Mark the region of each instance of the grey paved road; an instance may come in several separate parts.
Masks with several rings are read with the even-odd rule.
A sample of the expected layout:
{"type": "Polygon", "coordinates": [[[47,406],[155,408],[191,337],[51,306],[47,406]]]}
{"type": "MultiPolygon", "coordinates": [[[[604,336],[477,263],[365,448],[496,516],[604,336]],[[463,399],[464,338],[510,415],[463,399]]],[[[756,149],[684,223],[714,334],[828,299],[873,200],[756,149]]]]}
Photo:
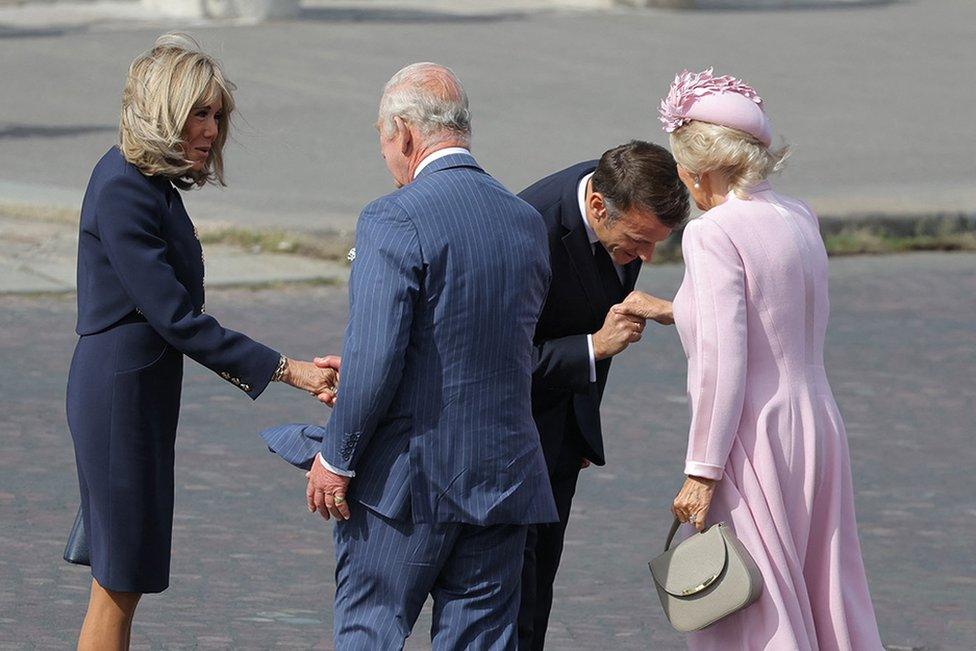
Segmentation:
{"type": "Polygon", "coordinates": [[[239,84],[240,128],[229,153],[230,189],[206,191],[189,199],[194,217],[227,218],[246,224],[310,229],[349,228],[361,207],[391,185],[378,154],[372,127],[380,87],[400,65],[430,59],[453,66],[467,85],[475,115],[475,147],[481,163],[514,190],[570,162],[595,156],[607,148],[636,136],[663,142],[655,106],[678,69],[712,66],[744,76],[764,94],[776,128],[797,149],[780,187],[812,201],[822,212],[841,213],[851,210],[928,211],[938,208],[971,211],[976,203],[975,127],[967,112],[976,102],[971,50],[976,37],[976,4],[970,0],[909,0],[851,8],[785,11],[518,11],[508,1],[500,11],[483,2],[481,11],[459,15],[447,11],[451,2],[432,2],[433,8],[392,10],[361,1],[324,3],[307,8],[302,21],[275,22],[257,26],[103,23],[48,28],[5,26],[0,18],[0,200],[64,204],[76,208],[93,163],[113,141],[122,79],[129,61],[165,29],[187,28],[224,61],[229,74],[239,84]]]}
{"type": "MultiPolygon", "coordinates": [[[[922,254],[900,257],[841,259],[832,261],[832,317],[828,349],[828,371],[849,429],[865,560],[884,638],[892,644],[949,650],[976,648],[976,573],[973,569],[976,495],[972,376],[976,361],[975,254],[922,254]]],[[[321,410],[308,399],[274,386],[255,405],[200,366],[189,362],[177,458],[177,490],[172,589],[143,601],[134,635],[134,649],[219,649],[324,648],[333,586],[330,528],[303,510],[303,477],[266,452],[255,433],[274,422],[323,418],[321,410]]],[[[610,465],[584,471],[569,533],[550,634],[553,649],[680,649],[682,644],[660,615],[645,563],[659,548],[669,523],[667,506],[679,484],[687,422],[683,359],[675,332],[658,328],[616,361],[604,410],[610,465]]],[[[64,422],[62,387],[72,348],[73,298],[0,296],[0,649],[68,649],[83,614],[88,580],[84,571],[59,561],[64,539],[78,502],[73,457],[64,422]]],[[[224,320],[296,356],[338,350],[346,308],[343,288],[292,288],[277,290],[223,290],[211,292],[207,308],[224,320]]],[[[680,281],[681,267],[665,266],[644,271],[642,288],[669,296],[680,281]]],[[[409,648],[424,648],[426,616],[409,648]]]]}

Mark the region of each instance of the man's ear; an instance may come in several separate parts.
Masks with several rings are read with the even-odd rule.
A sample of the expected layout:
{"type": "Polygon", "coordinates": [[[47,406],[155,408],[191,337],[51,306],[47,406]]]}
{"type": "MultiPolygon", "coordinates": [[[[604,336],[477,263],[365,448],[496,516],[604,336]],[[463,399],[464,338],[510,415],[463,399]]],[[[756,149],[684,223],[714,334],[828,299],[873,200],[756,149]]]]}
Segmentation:
{"type": "Polygon", "coordinates": [[[587,206],[589,210],[589,214],[588,217],[593,217],[596,221],[601,222],[607,217],[607,210],[605,201],[601,193],[594,191],[592,191],[587,201],[587,206]]]}
{"type": "Polygon", "coordinates": [[[401,117],[394,117],[394,121],[397,129],[402,136],[400,147],[402,156],[410,158],[408,157],[412,154],[413,144],[413,134],[408,124],[401,117]]]}

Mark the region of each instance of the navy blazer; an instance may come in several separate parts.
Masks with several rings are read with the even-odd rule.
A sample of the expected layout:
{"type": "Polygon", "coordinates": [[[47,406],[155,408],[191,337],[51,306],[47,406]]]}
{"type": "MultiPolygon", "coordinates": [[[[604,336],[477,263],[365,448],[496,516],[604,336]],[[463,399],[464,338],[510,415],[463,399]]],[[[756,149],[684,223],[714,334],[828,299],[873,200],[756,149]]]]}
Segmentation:
{"type": "Polygon", "coordinates": [[[358,220],[350,286],[350,313],[342,354],[343,363],[339,399],[327,426],[288,426],[264,432],[270,447],[295,465],[308,466],[318,450],[333,467],[355,471],[349,497],[390,518],[410,516],[416,523],[521,524],[556,521],[557,516],[531,407],[531,378],[535,362],[532,338],[550,279],[545,230],[537,212],[484,172],[469,154],[452,154],[429,163],[412,183],[366,206],[358,220]]]}
{"type": "Polygon", "coordinates": [[[596,361],[596,383],[591,383],[587,336],[600,329],[610,308],[633,290],[641,268],[640,259],[625,265],[620,296],[607,296],[602,285],[579,207],[578,188],[581,178],[594,171],[596,160],[577,164],[540,180],[518,195],[541,213],[547,231],[552,275],[550,290],[534,335],[537,357],[533,386],[533,410],[547,460],[552,465],[566,436],[575,429],[585,444],[584,455],[596,465],[605,465],[605,458],[599,410],[612,358],[596,361]]]}
{"type": "Polygon", "coordinates": [[[114,146],[99,160],[91,176],[82,206],[77,269],[78,335],[90,335],[104,330],[127,318],[144,318],[169,345],[214,371],[255,399],[269,383],[281,355],[240,333],[224,328],[204,311],[204,268],[201,245],[178,192],[165,177],[147,177],[125,160],[118,148],[114,146]]]}

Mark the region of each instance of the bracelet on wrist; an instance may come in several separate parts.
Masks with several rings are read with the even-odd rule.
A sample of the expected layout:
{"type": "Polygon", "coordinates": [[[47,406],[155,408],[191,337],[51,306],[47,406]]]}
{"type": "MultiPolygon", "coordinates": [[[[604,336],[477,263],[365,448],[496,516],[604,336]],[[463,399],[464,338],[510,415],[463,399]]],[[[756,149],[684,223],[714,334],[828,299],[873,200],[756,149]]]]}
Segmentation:
{"type": "Polygon", "coordinates": [[[280,382],[288,368],[288,359],[285,355],[281,355],[277,366],[271,378],[271,382],[280,382]]]}

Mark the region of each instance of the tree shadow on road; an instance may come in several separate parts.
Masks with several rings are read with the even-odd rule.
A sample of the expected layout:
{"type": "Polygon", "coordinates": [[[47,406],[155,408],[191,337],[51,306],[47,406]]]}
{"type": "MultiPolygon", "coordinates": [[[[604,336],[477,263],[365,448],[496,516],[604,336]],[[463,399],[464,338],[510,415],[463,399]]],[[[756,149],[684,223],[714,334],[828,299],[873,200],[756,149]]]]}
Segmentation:
{"type": "Polygon", "coordinates": [[[80,27],[40,27],[22,28],[5,25],[0,24],[0,39],[33,38],[47,38],[64,36],[73,33],[78,33],[85,30],[80,27]]]}
{"type": "Polygon", "coordinates": [[[860,9],[874,7],[885,7],[898,4],[906,4],[912,0],[759,0],[698,0],[694,10],[704,12],[714,13],[733,12],[739,13],[748,12],[762,13],[773,12],[831,11],[839,11],[860,9]]]}
{"type": "Polygon", "coordinates": [[[339,23],[360,23],[364,22],[379,23],[486,23],[516,20],[524,18],[529,12],[512,11],[483,13],[455,13],[421,9],[384,7],[370,8],[348,7],[306,7],[301,9],[298,20],[303,20],[339,23]]]}
{"type": "Polygon", "coordinates": [[[84,135],[91,133],[113,132],[119,128],[115,125],[62,125],[58,126],[44,125],[16,124],[0,124],[0,140],[5,139],[57,138],[84,135]]]}

